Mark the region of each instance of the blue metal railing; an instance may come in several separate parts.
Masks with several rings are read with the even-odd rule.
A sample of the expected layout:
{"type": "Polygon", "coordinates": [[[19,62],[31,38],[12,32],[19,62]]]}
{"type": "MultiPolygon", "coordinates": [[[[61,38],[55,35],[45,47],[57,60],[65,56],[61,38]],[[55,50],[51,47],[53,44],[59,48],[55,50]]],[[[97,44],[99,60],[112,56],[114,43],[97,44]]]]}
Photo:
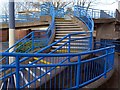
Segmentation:
{"type": "MultiPolygon", "coordinates": [[[[16,52],[27,53],[31,51],[32,51],[37,48],[41,48],[47,46],[51,40],[52,38],[53,33],[54,35],[55,21],[54,23],[55,17],[55,13],[54,8],[51,4],[50,9],[50,13],[49,14],[52,18],[51,22],[48,28],[45,33],[46,34],[42,34],[41,36],[41,31],[35,31],[30,33],[21,39],[17,41],[14,45],[6,50],[5,51],[5,52],[9,52],[9,50],[14,50],[10,52],[12,52],[12,53],[16,52]]],[[[4,58],[0,59],[0,63],[1,62],[7,57],[2,57],[4,58]]],[[[8,63],[8,59],[4,62],[8,63]]]]}
{"type": "MultiPolygon", "coordinates": [[[[1,58],[2,57],[6,57],[5,59],[0,62],[0,70],[1,78],[0,76],[1,88],[4,89],[13,86],[12,88],[20,89],[29,88],[37,88],[41,89],[46,88],[44,89],[50,88],[71,89],[75,89],[80,88],[100,78],[101,77],[107,77],[106,74],[113,69],[114,63],[114,46],[101,44],[102,43],[95,43],[95,47],[93,49],[92,46],[92,37],[93,27],[94,25],[91,18],[82,10],[78,7],[76,7],[75,11],[76,13],[75,17],[76,16],[82,20],[88,27],[89,31],[88,32],[84,32],[68,34],[59,40],[41,49],[34,53],[10,53],[6,52],[0,53],[1,58]],[[15,59],[14,63],[8,64],[3,62],[7,62],[11,57],[15,59]],[[78,35],[87,34],[87,36],[82,37],[72,38],[72,36],[78,35]],[[53,48],[56,44],[57,46],[60,42],[64,41],[64,43],[55,48],[53,48]],[[91,56],[87,58],[84,58],[88,56],[91,56]]],[[[54,21],[55,18],[54,7],[52,6],[51,5],[50,14],[53,18],[51,23],[46,33],[47,34],[42,35],[43,37],[46,36],[46,42],[50,41],[54,32],[54,26],[55,22],[54,21]]],[[[31,32],[28,36],[30,41],[36,41],[34,40],[38,37],[35,37],[35,32],[31,32]]],[[[30,48],[35,48],[33,43],[30,48]]],[[[23,39],[27,37],[27,36],[23,38],[23,39]]]]}
{"type": "Polygon", "coordinates": [[[106,10],[102,10],[90,8],[84,7],[84,8],[91,17],[96,19],[99,18],[115,18],[115,14],[116,16],[115,11],[106,10]],[[107,15],[105,17],[101,17],[104,15],[107,15]]]}
{"type": "Polygon", "coordinates": [[[58,8],[60,9],[56,10],[56,15],[55,16],[59,18],[63,18],[65,14],[64,8],[58,8]]]}
{"type": "Polygon", "coordinates": [[[92,42],[93,38],[92,35],[93,37],[92,33],[94,29],[94,21],[93,20],[83,7],[75,5],[74,8],[74,16],[78,18],[82,21],[84,22],[88,29],[91,33],[90,32],[91,37],[90,35],[91,38],[89,42],[90,44],[89,48],[90,47],[92,50],[92,42]]]}
{"type": "Polygon", "coordinates": [[[115,40],[111,39],[101,39],[100,42],[106,44],[115,45],[115,50],[116,52],[120,52],[120,40],[119,39],[115,40]]]}
{"type": "Polygon", "coordinates": [[[89,17],[91,16],[86,12],[86,8],[85,10],[84,7],[79,6],[75,5],[74,8],[74,16],[78,18],[84,22],[88,28],[89,31],[93,32],[94,28],[94,22],[92,18],[93,17],[89,17]]]}
{"type": "Polygon", "coordinates": [[[16,63],[12,65],[1,65],[0,67],[6,69],[7,67],[7,71],[3,71],[4,74],[3,75],[0,79],[4,81],[8,79],[6,78],[13,78],[11,77],[15,75],[16,77],[16,87],[17,89],[28,88],[51,88],[59,88],[63,89],[74,88],[79,88],[92,82],[95,80],[96,80],[103,76],[106,78],[107,77],[106,74],[113,69],[114,59],[114,46],[108,46],[110,47],[99,48],[99,49],[86,52],[78,53],[72,53],[60,54],[62,53],[49,54],[35,53],[37,54],[15,53],[0,53],[0,54],[4,56],[9,57],[11,56],[16,58],[16,63]],[[24,57],[28,57],[29,62],[28,66],[26,63],[23,63],[27,61],[22,62],[21,58],[23,58],[24,57]],[[94,54],[94,57],[83,60],[83,57],[90,54],[94,54]],[[32,59],[30,58],[35,58],[34,57],[42,58],[33,63],[29,61],[32,59]],[[44,64],[43,65],[42,60],[46,60],[46,62],[51,62],[48,64],[44,64]],[[25,80],[26,78],[27,82],[25,80]]]}
{"type": "Polygon", "coordinates": [[[87,13],[91,18],[96,18],[94,19],[101,18],[115,18],[116,13],[115,12],[115,11],[106,10],[102,10],[98,9],[90,8],[79,6],[79,7],[87,13]]]}
{"type": "MultiPolygon", "coordinates": [[[[40,14],[39,12],[33,13],[31,11],[30,15],[26,15],[18,14],[16,16],[16,22],[31,22],[35,20],[39,20],[40,19],[39,16],[48,15],[50,11],[49,8],[50,3],[48,2],[49,3],[41,4],[40,6],[41,10],[40,14]]],[[[115,18],[116,14],[115,11],[105,10],[101,10],[92,8],[82,7],[82,10],[83,8],[85,12],[86,10],[87,15],[88,13],[90,17],[93,18],[97,19],[98,18],[115,18]]],[[[56,11],[56,17],[64,17],[65,14],[64,9],[65,8],[61,8],[57,10],[56,11]]],[[[9,22],[7,21],[9,20],[7,15],[0,15],[0,18],[3,23],[9,22]]]]}

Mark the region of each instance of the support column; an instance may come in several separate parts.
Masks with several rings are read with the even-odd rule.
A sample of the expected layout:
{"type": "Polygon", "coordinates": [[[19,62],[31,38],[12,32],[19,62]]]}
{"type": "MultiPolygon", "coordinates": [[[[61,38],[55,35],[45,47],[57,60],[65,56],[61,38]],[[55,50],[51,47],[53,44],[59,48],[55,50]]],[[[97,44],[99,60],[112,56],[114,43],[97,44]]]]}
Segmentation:
{"type": "MultiPolygon", "coordinates": [[[[14,6],[14,0],[9,0],[9,47],[13,46],[15,41],[15,19],[14,6]]],[[[14,58],[13,57],[9,57],[9,64],[13,62],[14,60],[14,58]]],[[[13,48],[8,51],[11,52],[15,49],[13,48]]]]}

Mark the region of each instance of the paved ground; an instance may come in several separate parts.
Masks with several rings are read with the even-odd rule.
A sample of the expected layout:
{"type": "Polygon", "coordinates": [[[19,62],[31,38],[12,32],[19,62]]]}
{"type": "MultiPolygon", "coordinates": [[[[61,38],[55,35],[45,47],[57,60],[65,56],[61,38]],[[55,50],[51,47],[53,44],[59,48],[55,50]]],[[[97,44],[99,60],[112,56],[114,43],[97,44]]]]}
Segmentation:
{"type": "MultiPolygon", "coordinates": [[[[100,89],[101,90],[120,90],[120,54],[119,56],[116,52],[115,57],[115,70],[112,76],[106,83],[101,86],[100,86],[98,90],[100,89]]],[[[97,89],[96,88],[96,90],[97,90],[97,89]]]]}

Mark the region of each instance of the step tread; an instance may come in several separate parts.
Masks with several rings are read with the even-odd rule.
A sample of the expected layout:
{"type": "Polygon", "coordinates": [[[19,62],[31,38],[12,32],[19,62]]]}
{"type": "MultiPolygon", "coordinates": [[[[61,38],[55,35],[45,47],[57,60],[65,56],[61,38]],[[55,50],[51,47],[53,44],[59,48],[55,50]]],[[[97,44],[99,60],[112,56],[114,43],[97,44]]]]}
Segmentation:
{"type": "Polygon", "coordinates": [[[58,28],[55,30],[82,30],[84,28],[76,28],[72,27],[74,28],[58,28]]]}
{"type": "MultiPolygon", "coordinates": [[[[90,40],[80,40],[78,41],[84,42],[88,42],[90,40]]],[[[65,40],[61,40],[63,41],[68,41],[68,39],[63,39],[65,40]]],[[[55,39],[55,41],[57,41],[61,39],[55,39]]]]}
{"type": "Polygon", "coordinates": [[[70,24],[69,23],[67,24],[63,23],[59,24],[59,23],[54,25],[59,26],[72,26],[70,25],[74,26],[78,26],[78,25],[74,23],[70,24]]]}
{"type": "Polygon", "coordinates": [[[55,26],[58,28],[81,28],[81,27],[73,25],[66,26],[62,25],[64,26],[55,26]]]}
{"type": "MultiPolygon", "coordinates": [[[[78,38],[85,38],[82,36],[71,36],[72,39],[75,38],[73,39],[78,38]]],[[[64,38],[61,36],[57,36],[54,38],[64,38]]]]}
{"type": "MultiPolygon", "coordinates": [[[[56,33],[56,36],[64,36],[69,35],[67,33],[59,34],[61,33],[56,33]]],[[[75,35],[78,36],[86,36],[86,34],[82,34],[80,35],[75,35]]]]}
{"type": "MultiPolygon", "coordinates": [[[[78,47],[72,46],[69,48],[74,49],[88,49],[88,47],[78,47]]],[[[60,46],[52,46],[52,48],[58,48],[60,46]]],[[[65,48],[68,49],[68,47],[65,48]]]]}

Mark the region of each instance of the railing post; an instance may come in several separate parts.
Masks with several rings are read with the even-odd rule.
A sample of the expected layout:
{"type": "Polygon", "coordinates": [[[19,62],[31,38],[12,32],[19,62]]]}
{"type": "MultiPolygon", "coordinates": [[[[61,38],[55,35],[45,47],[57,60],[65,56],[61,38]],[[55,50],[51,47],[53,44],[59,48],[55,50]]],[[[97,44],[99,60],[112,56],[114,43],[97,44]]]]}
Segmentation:
{"type": "Polygon", "coordinates": [[[70,45],[71,39],[71,35],[69,35],[68,39],[69,37],[68,48],[68,53],[70,53],[70,45]]]}
{"type": "Polygon", "coordinates": [[[107,67],[108,55],[108,48],[106,51],[106,57],[104,67],[104,77],[105,79],[107,77],[106,73],[107,75],[107,67]]]}
{"type": "Polygon", "coordinates": [[[34,50],[34,33],[36,32],[32,32],[32,50],[34,50]]]}
{"type": "MultiPolygon", "coordinates": [[[[70,53],[70,47],[71,35],[69,33],[68,41],[69,39],[68,44],[68,53],[70,53]]],[[[68,60],[70,63],[70,57],[69,55],[68,60]]]]}
{"type": "Polygon", "coordinates": [[[20,89],[19,80],[20,82],[19,77],[19,68],[20,70],[19,63],[19,56],[16,56],[16,89],[19,90],[20,89]]]}
{"type": "Polygon", "coordinates": [[[81,75],[80,77],[81,73],[80,75],[81,69],[81,56],[78,56],[78,60],[77,69],[76,82],[76,88],[79,88],[80,81],[81,79],[81,75]]]}
{"type": "Polygon", "coordinates": [[[111,51],[113,53],[110,58],[111,60],[112,58],[111,63],[113,69],[114,66],[114,61],[115,49],[113,47],[111,51]]]}
{"type": "Polygon", "coordinates": [[[89,46],[90,50],[92,50],[92,46],[93,38],[92,32],[91,30],[90,35],[89,46]]]}

